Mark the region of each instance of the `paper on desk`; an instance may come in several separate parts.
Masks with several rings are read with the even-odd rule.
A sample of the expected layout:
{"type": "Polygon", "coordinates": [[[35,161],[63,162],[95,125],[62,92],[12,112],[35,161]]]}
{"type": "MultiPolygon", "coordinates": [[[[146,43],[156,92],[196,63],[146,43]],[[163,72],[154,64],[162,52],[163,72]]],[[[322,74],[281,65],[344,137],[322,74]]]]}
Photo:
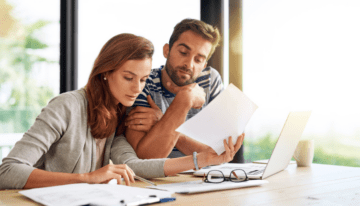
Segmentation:
{"type": "Polygon", "coordinates": [[[18,192],[25,196],[41,204],[54,206],[61,205],[84,205],[88,204],[97,205],[116,205],[123,199],[126,205],[134,204],[135,205],[154,202],[158,201],[161,198],[171,197],[171,192],[126,186],[124,185],[98,184],[89,184],[83,183],[81,184],[73,184],[58,186],[40,188],[20,191],[18,192]],[[156,198],[149,198],[149,195],[156,195],[156,198]]]}
{"type": "Polygon", "coordinates": [[[177,193],[196,193],[212,191],[231,189],[246,187],[258,186],[269,182],[265,180],[251,180],[244,182],[240,182],[236,183],[229,181],[224,182],[220,183],[206,183],[201,180],[197,180],[199,181],[193,181],[177,183],[168,184],[164,184],[156,186],[148,186],[148,188],[152,188],[162,190],[164,190],[177,193]]]}
{"type": "Polygon", "coordinates": [[[223,140],[229,138],[227,137],[232,136],[234,145],[236,143],[237,137],[243,133],[248,122],[255,111],[258,107],[240,90],[232,84],[229,84],[227,88],[221,93],[208,105],[200,112],[196,115],[181,125],[176,131],[184,134],[196,140],[209,146],[215,150],[218,155],[225,151],[223,140]]]}

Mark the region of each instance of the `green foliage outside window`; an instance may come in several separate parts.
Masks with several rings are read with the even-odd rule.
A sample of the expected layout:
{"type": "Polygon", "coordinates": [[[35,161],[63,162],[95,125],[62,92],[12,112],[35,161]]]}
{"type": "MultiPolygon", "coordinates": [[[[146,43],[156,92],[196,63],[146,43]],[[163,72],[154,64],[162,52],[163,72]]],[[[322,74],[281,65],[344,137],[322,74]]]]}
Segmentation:
{"type": "Polygon", "coordinates": [[[8,27],[2,29],[8,32],[1,32],[0,39],[0,89],[1,93],[0,100],[0,133],[22,133],[28,130],[33,123],[36,117],[40,112],[41,108],[45,106],[50,98],[54,96],[53,90],[48,86],[41,85],[37,80],[35,69],[40,65],[44,63],[57,63],[44,58],[40,52],[47,48],[47,44],[40,40],[41,31],[49,22],[40,20],[29,25],[22,24],[22,22],[11,15],[12,7],[2,0],[0,4],[4,10],[2,10],[2,16],[6,14],[6,18],[2,19],[1,24],[8,27]]]}
{"type": "MultiPolygon", "coordinates": [[[[272,138],[271,133],[265,136],[254,141],[244,139],[244,155],[246,162],[250,162],[258,160],[269,159],[276,144],[277,138],[272,138]]],[[[318,145],[315,148],[313,163],[336,165],[347,166],[360,167],[360,159],[356,158],[352,158],[345,154],[341,154],[329,153],[325,152],[324,147],[326,146],[318,145]]]]}

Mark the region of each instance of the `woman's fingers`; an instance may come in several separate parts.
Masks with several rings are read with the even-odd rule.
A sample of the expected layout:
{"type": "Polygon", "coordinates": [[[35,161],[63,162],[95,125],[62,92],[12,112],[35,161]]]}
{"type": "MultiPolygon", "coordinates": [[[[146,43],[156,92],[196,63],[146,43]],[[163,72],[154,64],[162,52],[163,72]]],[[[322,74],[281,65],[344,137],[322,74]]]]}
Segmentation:
{"type": "Polygon", "coordinates": [[[238,138],[236,143],[235,146],[235,151],[238,151],[243,143],[244,137],[245,137],[245,133],[242,133],[238,138]]]}
{"type": "Polygon", "coordinates": [[[126,173],[129,178],[130,182],[135,183],[135,180],[134,176],[135,176],[132,171],[128,170],[126,170],[126,173]]]}
{"type": "Polygon", "coordinates": [[[231,151],[234,151],[234,145],[232,140],[232,136],[230,136],[228,142],[229,147],[231,151]]]}
{"type": "Polygon", "coordinates": [[[112,179],[116,179],[117,180],[117,184],[121,184],[122,182],[122,178],[124,179],[125,183],[125,184],[129,186],[130,184],[135,182],[134,176],[135,174],[132,169],[125,164],[118,165],[110,164],[101,168],[90,173],[89,174],[89,183],[109,183],[112,179]]]}
{"type": "Polygon", "coordinates": [[[117,184],[120,185],[122,184],[122,176],[120,175],[116,175],[115,173],[114,177],[115,175],[114,179],[117,179],[117,184]]]}
{"type": "Polygon", "coordinates": [[[123,171],[123,175],[122,176],[124,180],[126,185],[129,186],[130,186],[130,180],[128,175],[126,171],[123,171]]]}
{"type": "Polygon", "coordinates": [[[228,160],[230,156],[230,159],[232,157],[232,153],[231,150],[226,142],[226,139],[224,139],[224,145],[225,151],[224,162],[227,162],[231,160],[228,160]]]}
{"type": "Polygon", "coordinates": [[[134,177],[135,173],[126,165],[124,164],[120,165],[114,165],[117,167],[114,172],[122,176],[126,184],[126,185],[130,185],[130,182],[134,183],[135,181],[134,177]]]}

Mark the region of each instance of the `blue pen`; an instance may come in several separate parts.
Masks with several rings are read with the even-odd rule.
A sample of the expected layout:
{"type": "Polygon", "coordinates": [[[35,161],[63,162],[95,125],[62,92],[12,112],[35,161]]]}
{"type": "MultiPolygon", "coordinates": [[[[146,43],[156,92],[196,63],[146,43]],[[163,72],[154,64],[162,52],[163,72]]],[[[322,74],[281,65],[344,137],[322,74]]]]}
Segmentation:
{"type": "Polygon", "coordinates": [[[170,197],[172,198],[164,198],[160,199],[160,203],[167,202],[174,201],[177,199],[174,197],[170,197]]]}

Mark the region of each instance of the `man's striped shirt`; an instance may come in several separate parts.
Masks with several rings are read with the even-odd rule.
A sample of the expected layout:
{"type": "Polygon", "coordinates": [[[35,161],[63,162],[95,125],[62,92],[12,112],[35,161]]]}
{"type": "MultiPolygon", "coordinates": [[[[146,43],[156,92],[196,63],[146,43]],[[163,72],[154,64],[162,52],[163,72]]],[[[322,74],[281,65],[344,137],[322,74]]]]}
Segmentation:
{"type": "MultiPolygon", "coordinates": [[[[152,70],[149,77],[146,81],[145,87],[134,103],[133,107],[139,106],[150,107],[146,96],[150,94],[153,100],[156,104],[162,111],[164,115],[167,109],[175,98],[175,94],[172,93],[165,89],[161,81],[161,72],[164,67],[159,68],[153,69],[152,70]]],[[[198,83],[199,86],[203,88],[206,94],[205,101],[202,108],[197,109],[191,108],[188,113],[186,120],[188,120],[199,112],[200,112],[203,107],[205,107],[223,90],[223,86],[221,78],[218,72],[214,68],[210,67],[206,67],[200,74],[194,83],[198,83]]],[[[171,153],[169,158],[175,157],[171,153]]],[[[175,149],[172,153],[176,152],[176,147],[175,149]]]]}

